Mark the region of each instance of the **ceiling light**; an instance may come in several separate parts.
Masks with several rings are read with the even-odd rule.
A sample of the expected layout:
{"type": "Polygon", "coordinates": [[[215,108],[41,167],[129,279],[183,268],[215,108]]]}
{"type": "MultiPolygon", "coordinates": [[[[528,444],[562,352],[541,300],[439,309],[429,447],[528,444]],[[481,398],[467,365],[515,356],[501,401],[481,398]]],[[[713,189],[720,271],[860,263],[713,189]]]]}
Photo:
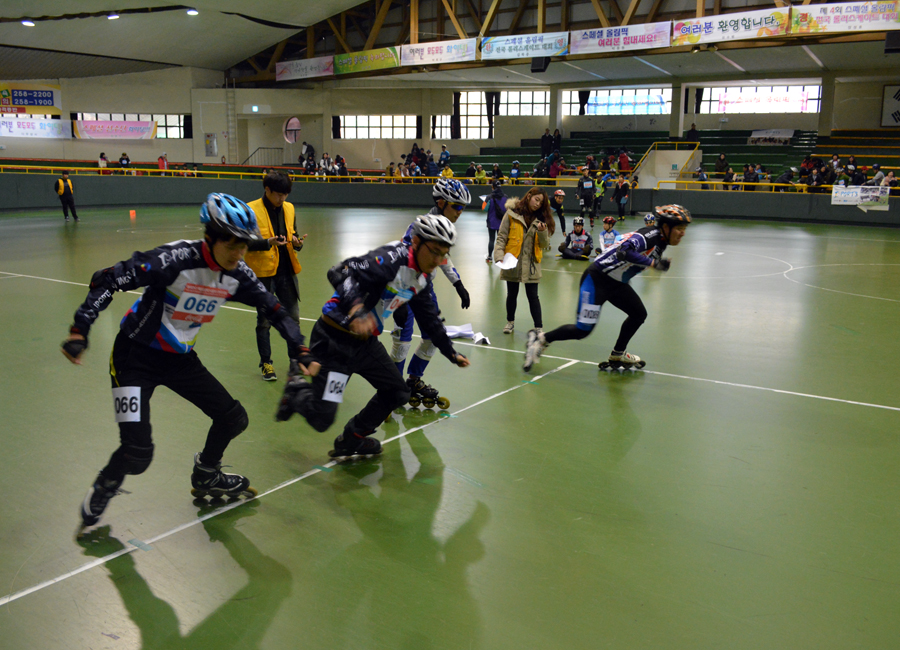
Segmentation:
{"type": "Polygon", "coordinates": [[[717,45],[713,44],[708,44],[706,50],[712,52],[716,52],[718,49],[717,45]]]}
{"type": "Polygon", "coordinates": [[[22,23],[22,25],[26,26],[31,27],[35,26],[35,23],[30,20],[23,20],[22,23]]]}
{"type": "Polygon", "coordinates": [[[694,45],[691,50],[691,53],[694,54],[698,53],[701,51],[701,47],[698,45],[694,45]]]}
{"type": "Polygon", "coordinates": [[[198,14],[199,12],[195,9],[193,8],[191,8],[187,10],[187,14],[193,16],[199,15],[198,14]]]}
{"type": "Polygon", "coordinates": [[[113,12],[114,13],[111,13],[107,16],[108,20],[115,20],[119,18],[119,16],[117,13],[113,12]]]}

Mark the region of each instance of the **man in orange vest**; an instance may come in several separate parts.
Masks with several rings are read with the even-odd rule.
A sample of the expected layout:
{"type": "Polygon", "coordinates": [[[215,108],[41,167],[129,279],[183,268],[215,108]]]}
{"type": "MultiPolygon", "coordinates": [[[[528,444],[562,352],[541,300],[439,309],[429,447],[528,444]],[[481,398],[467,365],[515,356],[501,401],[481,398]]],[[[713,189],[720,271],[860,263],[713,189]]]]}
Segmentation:
{"type": "Polygon", "coordinates": [[[69,221],[69,208],[76,223],[79,221],[76,211],[74,201],[73,185],[69,177],[69,171],[63,171],[61,178],[56,181],[54,187],[60,198],[66,223],[69,221]]]}
{"type": "MultiPolygon", "coordinates": [[[[286,200],[291,191],[292,182],[289,176],[279,171],[271,171],[263,179],[264,197],[248,204],[255,214],[261,237],[259,241],[251,244],[244,260],[254,272],[267,290],[277,296],[280,303],[299,326],[299,286],[297,275],[301,270],[296,253],[302,249],[306,234],[298,238],[295,229],[295,210],[293,205],[286,200]]],[[[265,381],[273,381],[277,379],[272,360],[269,333],[271,324],[262,311],[258,310],[256,333],[262,376],[265,381]]],[[[288,346],[288,355],[291,360],[296,359],[296,352],[288,346]]]]}

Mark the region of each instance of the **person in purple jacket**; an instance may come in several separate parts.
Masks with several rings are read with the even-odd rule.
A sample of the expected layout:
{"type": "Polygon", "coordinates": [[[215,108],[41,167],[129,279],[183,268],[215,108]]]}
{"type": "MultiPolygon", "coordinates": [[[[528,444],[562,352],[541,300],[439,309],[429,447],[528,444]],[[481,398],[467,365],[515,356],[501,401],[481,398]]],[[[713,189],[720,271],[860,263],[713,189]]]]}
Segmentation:
{"type": "Polygon", "coordinates": [[[487,200],[487,213],[486,222],[489,233],[488,252],[485,262],[489,265],[492,263],[493,251],[497,233],[501,224],[502,218],[506,211],[505,205],[508,198],[502,191],[502,185],[500,181],[494,181],[492,184],[492,191],[487,200]]]}

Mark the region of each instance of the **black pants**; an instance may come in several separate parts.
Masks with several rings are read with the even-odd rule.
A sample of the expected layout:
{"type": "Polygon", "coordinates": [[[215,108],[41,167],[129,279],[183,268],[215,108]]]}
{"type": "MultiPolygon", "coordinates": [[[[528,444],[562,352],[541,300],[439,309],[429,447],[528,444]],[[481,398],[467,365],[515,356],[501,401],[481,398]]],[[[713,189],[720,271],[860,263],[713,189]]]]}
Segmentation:
{"type": "MultiPolygon", "coordinates": [[[[538,283],[524,283],[526,295],[528,300],[531,314],[535,328],[542,328],[542,313],[541,306],[538,294],[538,283]]],[[[507,282],[507,293],[506,308],[508,321],[514,321],[517,304],[520,282],[507,282]]]]}
{"type": "MultiPolygon", "coordinates": [[[[267,291],[275,295],[291,317],[299,325],[299,298],[297,292],[295,276],[286,274],[278,274],[274,276],[258,278],[267,291]]],[[[260,365],[272,362],[270,339],[270,331],[271,325],[261,309],[257,309],[256,341],[260,358],[260,365]]],[[[294,359],[297,355],[288,342],[287,347],[289,359],[294,359]]]]}
{"type": "Polygon", "coordinates": [[[314,399],[307,402],[302,414],[314,429],[323,432],[333,423],[340,403],[323,399],[327,391],[334,392],[334,383],[347,382],[352,375],[358,374],[375,388],[376,392],[363,409],[348,421],[344,428],[344,432],[368,435],[387,418],[394,409],[403,405],[409,400],[410,392],[400,372],[377,337],[371,336],[363,341],[320,320],[314,325],[310,338],[310,352],[322,364],[322,368],[313,381],[314,399]]]}
{"type": "Polygon", "coordinates": [[[627,317],[621,328],[613,351],[624,352],[630,340],[646,319],[647,313],[642,301],[631,286],[610,278],[600,271],[589,268],[582,274],[579,285],[578,320],[576,324],[564,325],[544,334],[545,340],[549,343],[556,341],[586,338],[593,330],[599,317],[599,307],[608,302],[626,313],[627,317]],[[591,309],[592,305],[596,310],[591,309]]]}
{"type": "Polygon", "coordinates": [[[497,230],[488,228],[489,234],[488,251],[488,255],[489,259],[492,259],[494,248],[497,230]]]}
{"type": "Polygon", "coordinates": [[[574,259],[581,260],[585,255],[589,255],[590,251],[586,249],[579,251],[569,248],[565,248],[562,252],[562,258],[567,259],[574,259]]]}
{"type": "Polygon", "coordinates": [[[621,199],[617,200],[618,217],[620,220],[624,219],[625,208],[627,201],[623,203],[621,199]]]}
{"type": "Polygon", "coordinates": [[[149,466],[153,453],[150,419],[150,401],[156,386],[165,386],[196,406],[213,420],[201,457],[205,464],[213,465],[220,461],[229,442],[247,427],[246,411],[204,366],[194,351],[186,354],[169,353],[133,342],[120,332],[115,341],[110,361],[110,370],[116,413],[129,416],[133,421],[119,421],[121,445],[112,455],[108,464],[101,472],[106,478],[120,480],[127,474],[140,474],[149,466]],[[122,390],[132,389],[130,396],[122,390]]]}
{"type": "Polygon", "coordinates": [[[60,195],[60,199],[65,219],[68,218],[70,209],[73,217],[78,221],[78,218],[74,202],[74,199],[72,195],[60,195]]]}

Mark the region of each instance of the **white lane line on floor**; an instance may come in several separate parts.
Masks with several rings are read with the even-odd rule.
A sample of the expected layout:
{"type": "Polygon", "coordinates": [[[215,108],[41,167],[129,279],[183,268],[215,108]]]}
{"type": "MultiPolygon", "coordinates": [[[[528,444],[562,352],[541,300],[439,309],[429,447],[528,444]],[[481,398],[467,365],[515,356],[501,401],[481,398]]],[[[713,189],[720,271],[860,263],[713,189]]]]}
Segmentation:
{"type": "MultiPolygon", "coordinates": [[[[688,380],[777,393],[821,400],[895,411],[900,411],[900,407],[895,407],[873,403],[869,403],[824,396],[759,386],[736,383],[698,377],[688,376],[649,370],[642,370],[648,374],[653,374],[688,380]]],[[[523,350],[516,350],[466,342],[455,338],[453,344],[517,354],[524,354],[523,350]]],[[[562,361],[595,364],[596,362],[544,354],[542,358],[562,361]]],[[[16,277],[21,277],[84,286],[88,286],[86,284],[28,275],[20,275],[16,277]]],[[[257,310],[223,305],[223,308],[238,311],[255,314],[257,310]]],[[[318,319],[302,318],[299,320],[314,322],[318,319]]],[[[791,266],[788,262],[774,258],[768,258],[782,262],[791,266]]],[[[9,275],[17,275],[6,272],[0,271],[0,274],[9,275]]],[[[783,273],[787,273],[795,268],[792,267],[783,273]]],[[[418,334],[413,336],[420,338],[418,334]]]]}
{"type": "MultiPolygon", "coordinates": [[[[312,469],[298,476],[283,482],[251,499],[236,501],[217,509],[213,512],[190,521],[143,541],[140,547],[130,542],[131,546],[90,562],[66,573],[33,586],[0,598],[0,607],[87,571],[119,557],[155,543],[254,500],[258,500],[273,493],[334,467],[339,461],[332,460],[324,465],[312,469]]],[[[572,360],[532,379],[528,382],[521,383],[462,408],[449,415],[454,416],[528,385],[538,381],[542,378],[560,371],[580,362],[572,360]]],[[[396,436],[383,440],[384,445],[431,426],[450,420],[446,416],[437,420],[412,428],[396,436]]]]}

